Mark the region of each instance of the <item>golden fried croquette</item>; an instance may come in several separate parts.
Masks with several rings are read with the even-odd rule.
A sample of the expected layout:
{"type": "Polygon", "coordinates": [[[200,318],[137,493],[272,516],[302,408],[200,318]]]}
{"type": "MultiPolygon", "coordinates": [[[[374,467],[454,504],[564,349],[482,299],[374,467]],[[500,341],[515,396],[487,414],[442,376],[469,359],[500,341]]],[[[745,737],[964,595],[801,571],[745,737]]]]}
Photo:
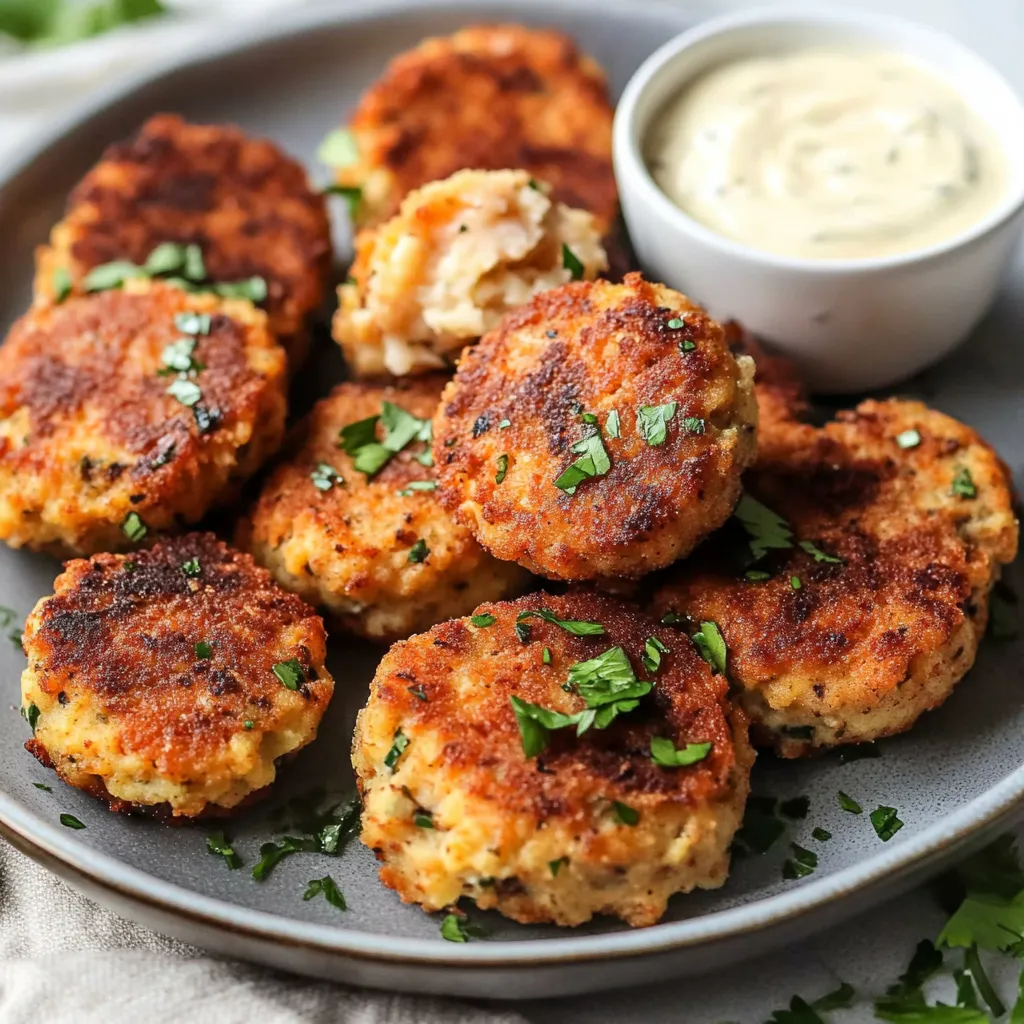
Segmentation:
{"type": "Polygon", "coordinates": [[[313,741],[334,687],[324,663],[326,637],[322,622],[300,598],[282,591],[250,557],[230,549],[211,534],[189,534],[129,555],[102,554],[68,563],[56,581],[54,595],[40,601],[28,619],[22,640],[29,663],[22,676],[22,708],[35,730],[26,747],[70,785],[109,802],[113,811],[146,811],[162,816],[191,817],[221,814],[251,800],[275,780],[277,761],[313,741]]]}
{"type": "Polygon", "coordinates": [[[542,575],[568,580],[641,576],[676,561],[728,518],[740,493],[740,473],[755,458],[757,409],[752,390],[753,362],[731,356],[721,327],[683,295],[631,273],[620,286],[603,281],[574,283],[543,293],[510,314],[463,357],[435,418],[435,451],[442,503],[497,557],[517,562],[542,575]]]}
{"type": "Polygon", "coordinates": [[[69,299],[57,306],[36,306],[15,324],[0,351],[0,540],[57,554],[80,554],[127,548],[149,533],[173,532],[199,520],[214,503],[229,496],[280,444],[286,412],[286,358],[266,326],[266,315],[246,302],[188,293],[171,286],[142,279],[126,282],[125,289],[69,299]]]}
{"type": "Polygon", "coordinates": [[[394,215],[406,193],[460,170],[521,168],[552,185],[554,198],[567,206],[592,211],[602,233],[608,233],[618,214],[618,201],[611,156],[612,109],[603,72],[590,57],[580,54],[568,37],[555,31],[530,29],[516,25],[480,25],[467,27],[448,37],[431,38],[393,59],[382,77],[365,93],[348,125],[355,150],[352,161],[336,170],[338,184],[362,190],[356,217],[364,226],[379,223],[394,215]]]}
{"type": "Polygon", "coordinates": [[[440,375],[405,381],[394,386],[345,383],[316,405],[303,429],[300,447],[268,480],[248,522],[242,524],[238,539],[286,588],[327,609],[341,629],[376,640],[394,640],[450,617],[468,613],[481,601],[513,595],[526,587],[529,577],[519,566],[490,558],[465,528],[454,523],[438,502],[434,470],[422,463],[430,445],[414,439],[371,477],[357,469],[352,456],[339,449],[339,431],[361,421],[370,421],[367,439],[385,439],[385,423],[373,423],[388,403],[410,414],[405,423],[427,431],[444,382],[440,375]]]}
{"type": "Polygon", "coordinates": [[[305,355],[308,317],[324,303],[332,260],[330,226],[323,197],[310,187],[304,168],[267,140],[251,139],[234,126],[189,124],[174,115],[159,115],[148,120],[131,140],[111,146],[71,194],[66,215],[53,229],[49,245],[38,250],[35,290],[40,299],[47,302],[67,288],[82,290],[87,273],[97,266],[124,259],[141,266],[161,243],[198,244],[209,281],[233,284],[256,276],[265,280],[267,295],[263,302],[273,330],[294,362],[305,355]]]}
{"type": "Polygon", "coordinates": [[[452,363],[459,350],[497,324],[503,314],[537,293],[580,277],[593,278],[608,266],[592,214],[551,201],[549,187],[520,170],[462,171],[410,193],[402,203],[401,212],[382,227],[360,232],[348,282],[339,288],[339,304],[333,330],[351,368],[360,376],[422,372],[452,363]]]}
{"type": "Polygon", "coordinates": [[[728,871],[729,845],[743,812],[753,758],[744,713],[729,704],[724,677],[714,676],[688,640],[615,599],[581,591],[562,597],[536,594],[511,602],[482,605],[474,617],[450,621],[394,646],[379,667],[354,735],[353,760],[363,801],[362,841],[377,853],[383,883],[429,911],[443,909],[464,895],[519,922],[577,925],[597,914],[614,914],[636,927],[656,923],[673,893],[721,886],[728,871]],[[638,684],[637,676],[654,684],[639,687],[611,723],[595,724],[577,737],[578,724],[546,731],[529,715],[577,715],[590,705],[638,684]],[[652,749],[688,750],[690,764],[664,768],[654,761],[652,749]],[[601,635],[575,636],[537,611],[568,621],[599,624],[601,635]],[[512,700],[526,702],[522,735],[512,700]]]}
{"type": "Polygon", "coordinates": [[[827,746],[866,741],[907,730],[924,711],[940,705],[972,665],[987,620],[988,594],[1002,567],[1016,556],[1018,528],[1012,511],[1009,474],[992,449],[970,428],[918,402],[866,402],[820,429],[798,423],[765,431],[756,467],[746,476],[747,491],[770,511],[740,503],[737,516],[756,520],[753,529],[777,543],[752,564],[757,538],[748,544],[748,532],[735,523],[679,568],[654,599],[655,614],[717,623],[728,647],[728,673],[757,729],[756,734],[786,756],[799,756],[827,746]]]}

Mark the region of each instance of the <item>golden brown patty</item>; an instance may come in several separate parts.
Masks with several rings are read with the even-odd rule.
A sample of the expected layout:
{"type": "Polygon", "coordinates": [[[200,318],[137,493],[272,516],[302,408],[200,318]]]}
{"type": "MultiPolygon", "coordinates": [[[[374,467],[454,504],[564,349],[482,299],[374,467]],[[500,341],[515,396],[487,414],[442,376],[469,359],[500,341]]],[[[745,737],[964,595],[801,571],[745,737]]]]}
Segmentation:
{"type": "Polygon", "coordinates": [[[36,726],[27,747],[69,784],[109,802],[113,810],[142,810],[187,817],[225,812],[274,782],[277,760],[311,742],[333,691],[333,681],[323,666],[326,637],[321,619],[296,596],[285,593],[246,555],[233,551],[210,534],[190,534],[126,556],[104,554],[68,563],[55,584],[55,595],[40,601],[26,623],[22,641],[29,661],[22,678],[23,712],[36,726]]]}
{"type": "Polygon", "coordinates": [[[442,502],[495,555],[552,578],[589,579],[605,576],[638,577],[674,562],[727,519],[740,492],[740,473],[754,458],[757,411],[752,389],[753,363],[730,355],[721,327],[683,295],[630,274],[620,286],[603,281],[574,283],[541,294],[510,314],[463,357],[436,416],[434,449],[442,502]],[[577,478],[575,494],[566,491],[577,478]]]}
{"type": "MultiPolygon", "coordinates": [[[[535,594],[517,601],[480,606],[474,619],[453,620],[393,647],[381,664],[356,727],[353,758],[363,799],[362,839],[382,862],[381,879],[405,900],[435,911],[467,896],[518,921],[578,925],[596,914],[613,914],[636,926],[656,923],[672,893],[720,886],[728,871],[728,847],[743,810],[753,757],[742,712],[730,708],[723,677],[714,676],[687,640],[619,601],[581,591],[563,597],[535,594]],[[575,725],[549,732],[547,749],[527,756],[511,698],[569,715],[585,710],[584,698],[564,688],[573,665],[600,657],[609,665],[617,649],[621,683],[635,674],[654,688],[602,729],[593,727],[577,738],[575,725]],[[689,766],[661,767],[652,760],[652,739],[682,751],[689,744],[712,744],[689,766]],[[603,634],[580,638],[531,612],[541,608],[564,620],[599,623],[603,634]],[[664,641],[657,669],[641,662],[654,637],[664,641]]],[[[608,668],[589,674],[595,691],[610,678],[608,668]]]]}
{"type": "Polygon", "coordinates": [[[108,147],[103,157],[71,193],[65,218],[54,227],[49,246],[38,250],[36,293],[52,299],[62,272],[67,273],[74,288],[82,288],[82,278],[95,266],[122,259],[141,265],[160,243],[199,244],[210,281],[235,282],[259,275],[267,282],[265,303],[271,326],[294,360],[304,354],[308,316],[324,303],[331,263],[330,226],[323,197],[310,188],[304,168],[267,140],[251,139],[234,126],[188,124],[175,115],[159,115],[148,120],[131,140],[108,147]]]}
{"type": "Polygon", "coordinates": [[[592,211],[603,233],[609,231],[617,215],[618,201],[611,160],[612,110],[603,73],[592,59],[578,52],[569,37],[550,30],[532,30],[516,25],[479,25],[466,28],[449,37],[431,38],[392,60],[383,76],[365,93],[349,123],[359,158],[336,172],[339,184],[363,189],[358,216],[363,224],[376,224],[393,216],[407,192],[463,169],[523,169],[554,186],[554,198],[568,206],[592,211]]]}
{"type": "Polygon", "coordinates": [[[214,502],[227,496],[279,446],[286,412],[284,352],[267,330],[265,315],[245,302],[220,300],[210,295],[191,295],[171,286],[140,280],[128,282],[124,290],[70,299],[58,306],[37,306],[16,323],[0,351],[0,537],[12,546],[75,554],[129,547],[145,532],[175,531],[200,519],[214,502]],[[178,373],[169,363],[194,369],[178,373]]]}
{"type": "MultiPolygon", "coordinates": [[[[519,566],[494,560],[476,542],[468,530],[452,521],[430,488],[436,483],[434,471],[420,462],[429,445],[412,441],[371,478],[355,468],[352,457],[339,448],[339,432],[352,423],[379,416],[388,402],[422,419],[428,428],[446,378],[435,375],[387,387],[367,384],[343,383],[315,407],[304,426],[298,451],[269,478],[249,523],[243,524],[239,540],[285,587],[328,609],[343,629],[374,639],[397,639],[449,617],[468,613],[481,601],[508,596],[524,589],[529,577],[519,566]]],[[[384,439],[383,425],[376,425],[376,437],[384,439]]]]}
{"type": "Polygon", "coordinates": [[[750,494],[787,521],[796,545],[769,551],[752,567],[747,532],[733,522],[688,562],[675,569],[673,579],[656,596],[653,610],[717,623],[728,646],[728,672],[761,735],[786,756],[797,756],[823,746],[869,740],[908,729],[922,712],[940,704],[972,664],[986,623],[989,591],[1002,567],[1016,556],[1018,528],[1012,511],[1009,474],[992,449],[970,428],[917,402],[866,402],[820,429],[798,423],[765,432],[756,467],[744,481],[750,494]]]}

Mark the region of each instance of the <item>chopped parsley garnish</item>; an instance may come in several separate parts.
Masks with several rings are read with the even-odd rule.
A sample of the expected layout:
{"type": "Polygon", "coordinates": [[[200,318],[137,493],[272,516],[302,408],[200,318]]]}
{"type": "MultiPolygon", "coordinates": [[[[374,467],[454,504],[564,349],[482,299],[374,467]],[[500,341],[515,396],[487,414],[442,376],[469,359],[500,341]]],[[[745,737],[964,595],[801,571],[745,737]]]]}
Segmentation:
{"type": "MultiPolygon", "coordinates": [[[[154,276],[183,273],[186,265],[186,246],[171,242],[159,243],[151,252],[142,267],[146,275],[154,276]]],[[[202,280],[205,275],[205,270],[199,275],[198,280],[202,280]]]]}
{"type": "Polygon", "coordinates": [[[311,839],[285,835],[279,843],[269,842],[262,844],[260,848],[260,858],[252,868],[251,877],[257,881],[264,881],[279,863],[289,855],[299,852],[312,852],[317,848],[311,839]]]}
{"type": "MultiPolygon", "coordinates": [[[[394,404],[384,400],[380,416],[367,418],[348,425],[340,431],[339,446],[353,458],[355,468],[369,477],[374,476],[396,454],[414,442],[423,442],[429,445],[432,440],[432,425],[430,420],[416,417],[394,404]],[[384,437],[380,443],[376,439],[376,430],[378,422],[382,425],[384,437]]],[[[429,448],[417,459],[425,465],[432,465],[429,448]]]]}
{"type": "Polygon", "coordinates": [[[259,276],[253,276],[249,278],[234,282],[224,282],[211,284],[208,288],[222,298],[246,300],[254,304],[259,304],[267,298],[268,288],[265,278],[259,276]]]}
{"type": "Polygon", "coordinates": [[[869,817],[877,835],[884,842],[888,842],[905,824],[898,818],[896,808],[880,806],[870,813],[869,817]]]}
{"type": "Polygon", "coordinates": [[[819,842],[824,842],[829,841],[832,837],[832,833],[829,831],[821,827],[815,827],[812,831],[812,838],[819,842]]]}
{"type": "Polygon", "coordinates": [[[741,523],[747,532],[753,561],[759,561],[769,550],[788,549],[793,548],[793,535],[788,523],[782,517],[748,494],[744,492],[733,514],[741,523]]]}
{"type": "Polygon", "coordinates": [[[498,422],[498,429],[503,430],[507,429],[511,426],[511,422],[509,418],[504,418],[498,422]]]}
{"type": "Polygon", "coordinates": [[[415,480],[409,482],[406,487],[397,492],[399,496],[408,497],[417,492],[431,492],[436,490],[439,483],[435,480],[415,480]]]}
{"type": "Polygon", "coordinates": [[[691,636],[692,641],[701,655],[714,671],[722,675],[726,675],[727,663],[727,647],[717,624],[711,621],[707,621],[700,624],[700,630],[691,636]]]}
{"type": "Polygon", "coordinates": [[[562,866],[569,864],[569,859],[566,855],[548,863],[549,869],[553,877],[557,877],[558,874],[562,866]]]}
{"type": "Polygon", "coordinates": [[[580,456],[566,468],[554,482],[556,486],[570,496],[574,494],[578,486],[585,481],[592,478],[605,475],[609,472],[611,465],[599,428],[593,427],[588,435],[572,445],[570,450],[580,456]]]}
{"type": "Polygon", "coordinates": [[[430,551],[424,539],[420,537],[410,549],[408,555],[408,562],[415,564],[421,563],[425,561],[429,555],[430,551]]]}
{"type": "Polygon", "coordinates": [[[802,820],[806,818],[810,808],[810,798],[806,796],[800,796],[780,802],[778,809],[782,816],[791,820],[802,820]]]}
{"type": "Polygon", "coordinates": [[[296,658],[276,663],[272,667],[272,671],[284,687],[290,690],[298,690],[300,685],[307,680],[302,666],[296,658]]]}
{"type": "Polygon", "coordinates": [[[965,499],[972,499],[977,497],[977,489],[974,483],[969,468],[962,466],[957,469],[954,475],[951,486],[951,494],[965,499]]]}
{"type": "Polygon", "coordinates": [[[619,414],[616,410],[612,410],[607,416],[605,424],[605,430],[609,438],[620,438],[620,433],[621,423],[619,414]]]}
{"type": "Polygon", "coordinates": [[[573,281],[579,281],[584,277],[585,269],[584,265],[581,261],[569,247],[563,242],[561,251],[563,267],[568,270],[573,281]]]}
{"type": "Polygon", "coordinates": [[[759,582],[767,580],[771,578],[771,573],[761,570],[749,570],[744,573],[744,578],[749,581],[755,582],[759,582]]]}
{"type": "Polygon", "coordinates": [[[521,615],[515,625],[515,631],[518,639],[524,645],[530,643],[532,634],[532,629],[530,624],[522,620],[521,615]]]}
{"type": "Polygon", "coordinates": [[[252,720],[245,720],[243,723],[243,727],[246,731],[250,731],[254,728],[255,724],[252,720]]]}
{"type": "Polygon", "coordinates": [[[334,485],[344,483],[343,479],[332,466],[324,462],[318,462],[310,474],[311,483],[319,490],[325,492],[331,490],[334,485]]]}
{"type": "Polygon", "coordinates": [[[787,826],[776,814],[777,802],[774,798],[763,796],[752,796],[748,799],[741,828],[736,832],[736,842],[742,851],[759,855],[766,853],[785,832],[787,826]]]}
{"type": "Polygon", "coordinates": [[[650,743],[651,759],[655,764],[667,768],[688,766],[699,762],[705,759],[711,751],[712,743],[689,743],[683,748],[677,749],[671,739],[664,737],[652,737],[650,743]]]}
{"type": "Polygon", "coordinates": [[[212,320],[210,314],[186,311],[175,315],[174,321],[176,328],[186,335],[207,335],[211,332],[212,320]]]}
{"type": "Polygon", "coordinates": [[[359,149],[355,137],[351,131],[344,129],[336,129],[328,133],[321,142],[317,151],[317,159],[322,163],[330,167],[338,168],[347,167],[359,162],[359,149]]]}
{"type": "Polygon", "coordinates": [[[671,625],[680,623],[683,621],[683,617],[677,612],[670,610],[663,615],[660,620],[660,623],[664,625],[671,625]]]}
{"type": "Polygon", "coordinates": [[[499,484],[503,482],[507,474],[509,463],[509,458],[508,454],[501,454],[497,460],[497,470],[495,476],[495,483],[499,484]]]}
{"type": "Polygon", "coordinates": [[[706,426],[704,418],[694,417],[683,417],[682,424],[684,431],[691,434],[700,435],[705,433],[706,426]]]}
{"type": "Polygon", "coordinates": [[[195,382],[184,378],[178,378],[171,383],[166,390],[168,394],[175,398],[182,404],[190,408],[196,405],[202,398],[201,390],[195,382]]]}
{"type": "Polygon", "coordinates": [[[59,267],[54,270],[52,277],[52,285],[55,303],[59,305],[68,298],[71,293],[73,285],[70,275],[66,268],[59,267]]]}
{"type": "Polygon", "coordinates": [[[791,589],[798,590],[802,588],[802,583],[799,577],[793,574],[790,578],[791,589]]]}
{"type": "Polygon", "coordinates": [[[839,557],[831,555],[823,551],[810,541],[806,540],[799,541],[799,547],[805,552],[813,557],[814,561],[818,563],[843,564],[843,559],[839,557]]]}
{"type": "Polygon", "coordinates": [[[133,511],[127,514],[122,524],[122,531],[131,542],[135,543],[141,540],[146,536],[148,528],[145,523],[137,513],[133,511]]]}
{"type": "Polygon", "coordinates": [[[399,759],[408,746],[410,741],[400,728],[393,734],[393,743],[384,759],[384,765],[393,771],[399,759]]]}
{"type": "Polygon", "coordinates": [[[853,814],[861,814],[863,810],[859,803],[843,791],[838,791],[837,796],[842,809],[853,814]]]}
{"type": "Polygon", "coordinates": [[[303,894],[303,900],[308,901],[322,894],[326,902],[340,910],[347,910],[347,905],[343,895],[331,876],[327,876],[309,881],[303,894]]]}
{"type": "Polygon", "coordinates": [[[786,860],[783,867],[783,878],[788,879],[793,879],[805,877],[813,872],[817,866],[818,862],[817,854],[795,843],[791,843],[792,858],[786,860]]]}
{"type": "Polygon", "coordinates": [[[561,619],[549,609],[542,608],[521,612],[517,617],[517,621],[523,621],[531,617],[536,617],[559,627],[572,635],[581,637],[586,636],[605,635],[605,629],[602,624],[580,620],[567,620],[561,619]]]}
{"type": "Polygon", "coordinates": [[[484,613],[471,616],[470,622],[474,627],[481,628],[488,628],[496,622],[495,616],[489,613],[484,613]]]}
{"type": "Polygon", "coordinates": [[[674,317],[668,321],[667,326],[670,329],[676,330],[685,328],[686,325],[685,320],[679,317],[674,317]]]}
{"type": "Polygon", "coordinates": [[[660,667],[662,654],[671,653],[669,649],[656,637],[652,636],[647,639],[645,643],[645,652],[641,659],[645,668],[652,674],[656,673],[660,667]]]}
{"type": "Polygon", "coordinates": [[[546,749],[550,741],[549,732],[578,724],[579,715],[569,715],[525,701],[512,694],[510,700],[520,732],[524,754],[528,758],[536,757],[546,749]]]}
{"type": "Polygon", "coordinates": [[[448,913],[441,923],[441,936],[448,941],[465,943],[471,938],[483,937],[484,933],[483,929],[478,926],[469,923],[467,919],[454,913],[448,913]]]}
{"type": "Polygon", "coordinates": [[[59,817],[60,824],[66,827],[77,830],[83,829],[86,827],[78,818],[71,814],[67,813],[61,813],[59,817]]]}
{"type": "Polygon", "coordinates": [[[28,706],[22,709],[22,714],[30,727],[33,734],[35,734],[37,725],[41,714],[40,710],[35,703],[30,703],[28,706]]]}
{"type": "Polygon", "coordinates": [[[896,436],[895,440],[898,447],[902,449],[911,449],[920,445],[922,440],[921,435],[918,430],[912,428],[902,432],[896,436]]]}
{"type": "Polygon", "coordinates": [[[206,641],[200,641],[195,644],[194,649],[195,657],[202,660],[207,660],[212,657],[213,649],[212,644],[206,641]]]}
{"type": "Polygon", "coordinates": [[[690,339],[681,340],[678,345],[679,352],[682,354],[686,354],[696,349],[696,343],[690,339]]]}
{"type": "Polygon", "coordinates": [[[186,577],[193,578],[200,576],[201,572],[201,566],[198,558],[194,557],[181,564],[180,568],[182,572],[186,577]]]}
{"type": "Polygon", "coordinates": [[[347,205],[349,216],[354,219],[359,211],[363,197],[363,189],[359,186],[354,186],[331,184],[322,189],[324,194],[338,196],[344,199],[347,205]]]}
{"type": "Polygon", "coordinates": [[[414,813],[413,820],[414,824],[418,827],[429,829],[434,829],[435,827],[431,812],[421,808],[414,813]]]}
{"type": "Polygon", "coordinates": [[[49,785],[42,783],[38,782],[34,782],[33,785],[36,788],[40,790],[48,793],[52,793],[52,789],[49,785]]]}
{"type": "Polygon", "coordinates": [[[233,848],[223,831],[218,831],[206,837],[206,844],[208,852],[222,857],[226,865],[230,870],[234,870],[242,866],[243,861],[233,848]]]}
{"type": "Polygon", "coordinates": [[[127,260],[117,260],[109,263],[96,266],[87,273],[83,279],[83,286],[87,292],[94,292],[108,290],[121,287],[126,280],[146,276],[146,271],[127,260]]]}
{"type": "Polygon", "coordinates": [[[421,685],[412,685],[407,688],[410,693],[418,699],[424,702],[428,702],[429,698],[423,686],[421,685]]]}
{"type": "Polygon", "coordinates": [[[650,446],[659,446],[665,443],[667,436],[667,426],[676,414],[677,403],[671,402],[654,406],[640,406],[637,411],[637,430],[650,446]]]}
{"type": "Polygon", "coordinates": [[[547,665],[551,664],[552,656],[550,648],[544,646],[542,653],[542,660],[543,664],[547,665]]]}
{"type": "Polygon", "coordinates": [[[620,824],[632,827],[637,825],[639,821],[640,815],[637,810],[619,801],[613,801],[612,806],[613,815],[616,821],[620,824]]]}

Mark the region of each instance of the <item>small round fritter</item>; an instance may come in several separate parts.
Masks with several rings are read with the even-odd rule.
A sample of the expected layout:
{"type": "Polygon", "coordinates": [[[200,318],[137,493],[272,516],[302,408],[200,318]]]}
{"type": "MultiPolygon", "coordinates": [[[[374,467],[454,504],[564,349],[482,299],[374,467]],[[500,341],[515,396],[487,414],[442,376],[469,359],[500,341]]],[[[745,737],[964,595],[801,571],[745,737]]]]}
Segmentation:
{"type": "Polygon", "coordinates": [[[621,285],[602,281],[573,283],[541,294],[513,312],[463,356],[435,419],[435,449],[442,503],[498,558],[516,561],[540,575],[569,580],[641,576],[675,562],[728,518],[740,493],[740,474],[755,456],[757,407],[753,392],[753,361],[730,354],[722,327],[681,294],[630,273],[621,285]]]}
{"type": "Polygon", "coordinates": [[[125,549],[153,532],[173,532],[199,520],[214,503],[232,497],[239,484],[276,450],[282,437],[286,412],[286,357],[266,326],[266,315],[247,302],[190,294],[172,286],[136,279],[120,290],[67,299],[62,305],[35,307],[15,324],[0,351],[0,540],[61,555],[125,549]]]}
{"type": "Polygon", "coordinates": [[[987,620],[989,592],[1004,565],[1016,556],[1018,528],[1012,509],[1009,473],[993,451],[972,429],[917,402],[866,402],[820,429],[800,424],[771,429],[745,484],[760,507],[744,499],[736,513],[750,528],[733,522],[688,562],[679,566],[654,600],[655,614],[717,624],[728,648],[728,673],[757,728],[756,735],[788,757],[839,744],[861,742],[904,731],[925,711],[942,703],[973,663],[987,620]]]}
{"type": "Polygon", "coordinates": [[[579,53],[568,36],[549,30],[533,30],[517,25],[479,25],[465,28],[449,37],[430,38],[392,60],[383,76],[365,93],[348,125],[358,154],[351,164],[337,169],[338,183],[363,190],[357,216],[363,225],[379,223],[393,216],[406,193],[429,182],[445,178],[459,170],[521,168],[552,185],[556,201],[594,213],[601,232],[608,233],[618,213],[618,199],[611,159],[612,111],[604,75],[593,59],[579,53]]]}
{"type": "Polygon", "coordinates": [[[362,841],[377,853],[382,882],[427,911],[441,910],[465,896],[520,922],[577,925],[598,914],[616,915],[634,927],[655,924],[673,893],[721,886],[728,872],[730,842],[743,814],[753,757],[744,714],[727,700],[725,679],[712,673],[688,640],[615,599],[581,591],[560,597],[540,593],[511,602],[480,606],[475,617],[450,621],[394,646],[381,663],[355,730],[353,760],[363,801],[362,841]],[[597,709],[592,725],[550,717],[574,716],[597,709]],[[572,636],[581,623],[598,624],[600,635],[572,636]],[[624,695],[616,717],[610,711],[614,692],[624,695]]]}
{"type": "Polygon", "coordinates": [[[370,429],[362,442],[395,440],[407,426],[427,432],[445,380],[440,375],[406,380],[395,386],[345,383],[316,405],[302,429],[298,451],[271,475],[249,520],[240,527],[239,542],[286,587],[328,610],[341,629],[375,640],[394,640],[427,628],[444,619],[468,613],[482,601],[514,595],[524,590],[530,577],[518,565],[495,561],[478,545],[467,529],[454,523],[437,500],[435,473],[421,461],[429,456],[429,445],[414,438],[370,477],[355,467],[366,457],[339,449],[339,432],[361,421],[370,429]],[[391,412],[412,414],[391,431],[391,412]]]}
{"type": "Polygon", "coordinates": [[[173,114],[151,117],[131,140],[111,146],[71,194],[66,215],[53,229],[50,244],[37,252],[36,295],[47,301],[66,288],[84,289],[83,278],[96,266],[123,259],[140,266],[163,243],[200,246],[208,280],[219,283],[242,282],[255,276],[265,280],[267,293],[263,302],[273,330],[295,363],[303,357],[307,344],[307,320],[325,301],[332,258],[330,225],[323,196],[310,187],[304,168],[267,140],[251,139],[234,126],[189,124],[173,114]]]}
{"type": "Polygon", "coordinates": [[[503,314],[538,293],[580,277],[591,279],[608,266],[592,214],[550,200],[550,188],[519,169],[495,171],[462,171],[411,193],[402,203],[401,212],[380,228],[364,231],[357,237],[356,254],[348,282],[339,288],[339,308],[334,320],[334,334],[350,366],[358,375],[407,374],[447,366],[464,346],[497,325],[503,314]]]}
{"type": "Polygon", "coordinates": [[[56,581],[54,595],[39,602],[27,621],[22,642],[29,661],[22,677],[22,711],[34,725],[34,737],[25,746],[69,784],[109,802],[113,810],[179,817],[218,816],[252,799],[275,780],[277,761],[312,742],[335,685],[324,666],[326,636],[322,621],[299,597],[283,592],[249,556],[232,550],[210,534],[190,534],[130,555],[102,554],[68,563],[56,581]]]}

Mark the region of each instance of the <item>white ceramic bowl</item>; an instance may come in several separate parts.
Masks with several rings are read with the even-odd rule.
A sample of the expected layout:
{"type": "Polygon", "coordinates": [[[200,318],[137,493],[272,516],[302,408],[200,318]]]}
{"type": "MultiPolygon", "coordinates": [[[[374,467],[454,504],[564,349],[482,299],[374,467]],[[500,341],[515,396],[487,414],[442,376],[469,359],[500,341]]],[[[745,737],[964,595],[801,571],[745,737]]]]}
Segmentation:
{"type": "Polygon", "coordinates": [[[939,359],[961,342],[990,306],[1020,229],[1024,210],[1024,108],[1012,88],[991,66],[948,36],[912,23],[876,15],[759,8],[707,21],[667,42],[644,62],[629,82],[617,109],[614,134],[614,161],[625,217],[638,256],[647,274],[687,293],[720,317],[734,317],[797,361],[812,388],[819,391],[856,392],[891,385],[939,359]],[[968,230],[938,245],[886,257],[818,261],[763,252],[715,233],[683,212],[663,193],[648,171],[642,152],[647,133],[663,105],[688,82],[716,65],[754,55],[807,46],[860,43],[901,51],[926,64],[952,84],[981,118],[991,124],[1007,153],[1011,176],[1005,197],[991,213],[968,230]]]}

